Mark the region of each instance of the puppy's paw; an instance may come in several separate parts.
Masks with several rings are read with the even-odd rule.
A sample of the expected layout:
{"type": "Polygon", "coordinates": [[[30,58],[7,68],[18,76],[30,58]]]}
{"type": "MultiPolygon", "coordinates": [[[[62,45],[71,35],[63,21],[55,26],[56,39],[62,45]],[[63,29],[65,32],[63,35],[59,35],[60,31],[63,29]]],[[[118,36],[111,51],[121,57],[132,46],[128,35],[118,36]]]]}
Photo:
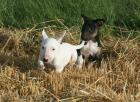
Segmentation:
{"type": "Polygon", "coordinates": [[[64,68],[63,67],[61,68],[56,68],[56,72],[59,73],[61,73],[62,72],[64,68]]]}
{"type": "Polygon", "coordinates": [[[83,65],[77,65],[75,66],[79,69],[82,69],[83,65]]]}
{"type": "Polygon", "coordinates": [[[38,61],[38,67],[39,69],[43,69],[44,71],[45,67],[43,61],[39,60],[38,61]]]}

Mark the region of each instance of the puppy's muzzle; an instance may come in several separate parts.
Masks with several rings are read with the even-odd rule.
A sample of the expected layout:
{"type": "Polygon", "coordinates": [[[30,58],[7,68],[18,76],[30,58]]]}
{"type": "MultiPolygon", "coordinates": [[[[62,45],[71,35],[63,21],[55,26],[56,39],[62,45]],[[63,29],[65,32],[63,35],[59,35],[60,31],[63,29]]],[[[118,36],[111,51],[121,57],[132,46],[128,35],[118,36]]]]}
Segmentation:
{"type": "Polygon", "coordinates": [[[48,61],[48,59],[44,58],[43,57],[43,62],[47,63],[48,61]]]}

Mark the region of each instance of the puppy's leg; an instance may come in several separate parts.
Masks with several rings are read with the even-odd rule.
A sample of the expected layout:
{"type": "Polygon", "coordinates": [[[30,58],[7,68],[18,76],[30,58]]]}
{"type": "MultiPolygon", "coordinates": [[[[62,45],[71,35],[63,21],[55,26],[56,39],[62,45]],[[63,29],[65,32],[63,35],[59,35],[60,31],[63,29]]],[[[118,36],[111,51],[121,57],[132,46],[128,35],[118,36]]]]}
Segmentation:
{"type": "Polygon", "coordinates": [[[61,65],[57,66],[59,65],[55,66],[56,70],[57,73],[61,73],[63,71],[64,67],[61,65]]]}
{"type": "Polygon", "coordinates": [[[76,65],[80,70],[82,68],[84,63],[84,59],[81,53],[80,49],[78,49],[77,52],[78,57],[77,58],[76,65]]]}
{"type": "Polygon", "coordinates": [[[77,66],[80,70],[83,66],[84,64],[84,59],[82,55],[80,55],[81,56],[78,56],[77,62],[77,66]]]}
{"type": "Polygon", "coordinates": [[[77,51],[76,50],[72,53],[71,57],[70,62],[71,67],[74,67],[77,61],[78,55],[77,56],[77,51]]]}
{"type": "Polygon", "coordinates": [[[39,57],[38,62],[38,67],[43,68],[41,69],[45,69],[45,67],[43,62],[39,57]]]}

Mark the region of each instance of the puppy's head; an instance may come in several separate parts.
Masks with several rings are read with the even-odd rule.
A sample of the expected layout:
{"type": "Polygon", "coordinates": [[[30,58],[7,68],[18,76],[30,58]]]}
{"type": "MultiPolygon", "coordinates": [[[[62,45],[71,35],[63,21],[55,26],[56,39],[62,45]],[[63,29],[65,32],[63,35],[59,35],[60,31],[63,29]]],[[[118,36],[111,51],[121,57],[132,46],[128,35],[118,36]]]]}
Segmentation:
{"type": "Polygon", "coordinates": [[[42,32],[42,38],[40,52],[40,56],[43,62],[46,63],[51,63],[53,61],[57,51],[58,51],[59,48],[61,44],[62,40],[64,36],[64,33],[63,36],[58,39],[58,40],[53,38],[49,38],[44,30],[42,32]]]}
{"type": "Polygon", "coordinates": [[[94,38],[98,35],[98,31],[100,27],[104,24],[105,20],[103,19],[92,19],[84,15],[81,15],[84,21],[84,23],[82,27],[82,30],[81,39],[87,41],[92,40],[94,38]]]}

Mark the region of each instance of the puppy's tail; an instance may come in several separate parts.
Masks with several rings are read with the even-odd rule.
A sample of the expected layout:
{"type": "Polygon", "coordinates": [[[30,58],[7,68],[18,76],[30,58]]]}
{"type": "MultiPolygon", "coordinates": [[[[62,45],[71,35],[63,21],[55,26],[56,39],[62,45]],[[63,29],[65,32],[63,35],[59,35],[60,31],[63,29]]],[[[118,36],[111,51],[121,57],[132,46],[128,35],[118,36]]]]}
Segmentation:
{"type": "Polygon", "coordinates": [[[79,45],[76,45],[75,47],[76,51],[78,49],[80,49],[84,46],[85,42],[86,41],[81,41],[83,42],[79,45]]]}

